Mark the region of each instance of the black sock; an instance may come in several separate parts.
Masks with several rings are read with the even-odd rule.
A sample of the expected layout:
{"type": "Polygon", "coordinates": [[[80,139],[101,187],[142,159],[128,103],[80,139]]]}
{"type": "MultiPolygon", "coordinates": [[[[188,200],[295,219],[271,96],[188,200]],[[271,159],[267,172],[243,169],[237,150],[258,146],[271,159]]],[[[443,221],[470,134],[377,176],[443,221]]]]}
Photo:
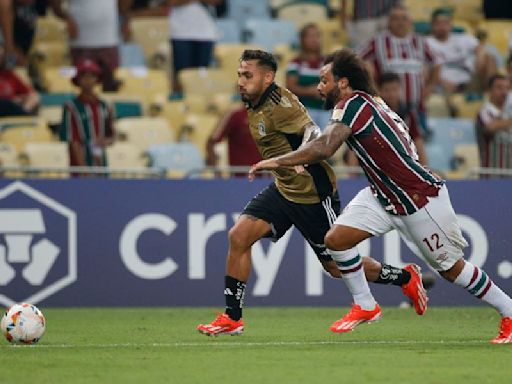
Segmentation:
{"type": "Polygon", "coordinates": [[[246,283],[238,280],[230,276],[226,275],[225,278],[225,288],[224,293],[226,302],[226,306],[225,313],[233,320],[238,321],[242,316],[242,311],[244,295],[246,283]]]}
{"type": "Polygon", "coordinates": [[[381,263],[382,267],[378,277],[374,283],[379,284],[390,284],[394,285],[401,286],[408,283],[411,277],[410,273],[406,270],[394,267],[385,263],[381,263]]]}

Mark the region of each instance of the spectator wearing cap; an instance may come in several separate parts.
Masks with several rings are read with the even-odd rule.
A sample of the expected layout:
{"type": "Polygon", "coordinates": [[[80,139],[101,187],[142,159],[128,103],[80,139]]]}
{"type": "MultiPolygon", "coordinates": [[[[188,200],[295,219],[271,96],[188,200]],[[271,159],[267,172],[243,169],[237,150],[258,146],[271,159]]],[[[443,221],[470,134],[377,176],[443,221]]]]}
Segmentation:
{"type": "Polygon", "coordinates": [[[31,115],[36,112],[40,101],[39,95],[28,85],[24,83],[14,71],[6,66],[5,59],[4,49],[0,44],[0,116],[8,116],[31,115]]]}
{"type": "MultiPolygon", "coordinates": [[[[433,11],[431,21],[431,34],[427,39],[429,46],[438,57],[441,65],[440,80],[441,84],[447,93],[466,91],[472,82],[479,80],[480,84],[485,84],[489,78],[497,72],[497,66],[496,61],[492,55],[487,52],[484,42],[480,43],[475,37],[467,33],[453,33],[453,18],[451,9],[447,8],[439,8],[433,11]]],[[[483,91],[486,85],[477,89],[483,91]]]]}
{"type": "Polygon", "coordinates": [[[106,102],[97,96],[94,89],[98,82],[102,71],[94,61],[86,59],[78,63],[76,70],[76,74],[71,81],[80,88],[80,95],[64,104],[60,135],[61,141],[69,142],[70,162],[71,166],[106,166],[105,148],[113,143],[114,136],[113,121],[113,112],[106,102]]]}

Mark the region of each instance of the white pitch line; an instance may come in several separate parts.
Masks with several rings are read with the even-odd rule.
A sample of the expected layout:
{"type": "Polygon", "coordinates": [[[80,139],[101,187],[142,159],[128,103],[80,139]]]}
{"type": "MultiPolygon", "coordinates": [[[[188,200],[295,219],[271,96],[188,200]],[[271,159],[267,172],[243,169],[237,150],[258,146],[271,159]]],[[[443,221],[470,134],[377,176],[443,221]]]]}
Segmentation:
{"type": "Polygon", "coordinates": [[[485,344],[490,342],[483,340],[458,340],[450,341],[442,340],[420,341],[419,340],[403,341],[377,341],[355,341],[313,341],[309,342],[295,341],[269,342],[232,342],[228,341],[224,342],[186,342],[164,343],[123,343],[101,344],[49,344],[27,345],[1,345],[0,349],[5,348],[47,348],[54,349],[77,348],[139,348],[143,347],[164,348],[178,348],[201,347],[244,347],[267,346],[274,346],[278,347],[285,346],[311,346],[334,345],[458,345],[485,344]]]}

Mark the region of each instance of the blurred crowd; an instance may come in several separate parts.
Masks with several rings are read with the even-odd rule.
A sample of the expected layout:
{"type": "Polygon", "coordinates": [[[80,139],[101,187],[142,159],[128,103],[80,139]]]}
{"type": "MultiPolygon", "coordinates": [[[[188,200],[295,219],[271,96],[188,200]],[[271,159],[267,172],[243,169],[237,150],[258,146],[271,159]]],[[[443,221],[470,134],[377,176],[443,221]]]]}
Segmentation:
{"type": "MultiPolygon", "coordinates": [[[[248,166],[260,158],[250,137],[245,109],[237,98],[236,83],[237,57],[245,46],[260,46],[264,49],[272,49],[280,64],[278,80],[297,95],[322,130],[330,119],[317,90],[320,70],[327,55],[337,48],[350,45],[364,59],[375,81],[380,97],[407,123],[421,162],[435,168],[442,168],[437,155],[444,147],[440,125],[451,119],[471,119],[473,140],[466,143],[476,149],[476,165],[487,168],[512,169],[512,94],[510,90],[512,18],[512,8],[503,1],[449,1],[351,0],[321,1],[165,0],[0,0],[0,140],[7,143],[4,128],[13,122],[12,116],[45,117],[49,106],[58,108],[59,118],[49,119],[54,136],[67,145],[67,164],[73,166],[111,166],[108,149],[120,142],[131,141],[147,163],[147,154],[128,124],[128,119],[166,118],[170,135],[147,144],[169,144],[188,140],[196,145],[204,165],[248,166]],[[57,85],[62,79],[49,76],[55,68],[70,67],[56,71],[68,84],[62,87],[71,95],[52,103],[52,95],[63,93],[57,85]],[[45,21],[62,26],[61,35],[52,40],[43,36],[45,21]],[[139,97],[139,112],[122,113],[122,98],[133,100],[139,97]],[[251,19],[264,20],[271,22],[283,21],[278,33],[270,31],[274,24],[259,23],[251,30],[251,19]],[[457,12],[456,7],[474,3],[473,14],[457,12]],[[131,88],[132,78],[146,78],[143,88],[131,88]],[[290,39],[284,39],[289,24],[294,32],[290,39]],[[158,24],[166,28],[162,36],[156,37],[158,24]],[[268,24],[271,42],[263,37],[268,24]],[[147,34],[139,33],[145,21],[147,34]],[[417,17],[421,5],[426,12],[417,17]],[[236,48],[237,55],[225,54],[236,48]],[[506,37],[495,38],[501,31],[506,37]],[[232,37],[230,28],[237,28],[232,37]]],[[[465,150],[459,159],[455,150],[449,159],[453,171],[463,163],[474,164],[465,150]]],[[[357,166],[357,159],[348,150],[333,160],[344,165],[357,166]]],[[[158,165],[159,159],[150,157],[150,165],[158,165]]],[[[154,124],[149,119],[141,126],[154,124]]],[[[127,145],[120,153],[131,149],[127,145]]]]}

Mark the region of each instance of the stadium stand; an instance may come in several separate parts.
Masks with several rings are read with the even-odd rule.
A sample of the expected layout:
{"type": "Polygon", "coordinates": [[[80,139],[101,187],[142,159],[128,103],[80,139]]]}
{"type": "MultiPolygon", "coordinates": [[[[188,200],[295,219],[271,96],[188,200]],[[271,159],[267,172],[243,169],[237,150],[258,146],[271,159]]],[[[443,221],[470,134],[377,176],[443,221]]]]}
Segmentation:
{"type": "Polygon", "coordinates": [[[0,119],[0,142],[8,143],[14,147],[17,152],[21,152],[28,143],[37,142],[48,142],[52,140],[52,136],[44,119],[39,117],[19,117],[17,118],[4,118],[0,119]]]}
{"type": "Polygon", "coordinates": [[[235,20],[229,19],[219,19],[216,21],[216,25],[218,32],[218,37],[217,44],[234,43],[241,43],[241,30],[239,24],[235,20]]]}
{"type": "Polygon", "coordinates": [[[167,17],[156,17],[148,18],[144,17],[142,18],[135,18],[131,21],[132,35],[133,40],[141,47],[144,53],[145,59],[148,64],[157,64],[162,57],[166,59],[168,64],[168,58],[164,57],[168,54],[169,24],[167,17]]]}
{"type": "Polygon", "coordinates": [[[140,148],[135,145],[131,143],[125,142],[117,142],[110,146],[106,148],[107,163],[109,167],[114,170],[117,169],[140,168],[147,166],[147,158],[141,153],[140,148]]]}
{"type": "Polygon", "coordinates": [[[298,36],[296,27],[292,22],[280,20],[264,20],[251,18],[245,23],[244,32],[244,41],[245,41],[251,44],[257,44],[263,46],[265,50],[272,51],[275,45],[282,44],[288,44],[294,46],[296,46],[298,42],[298,36]]]}
{"type": "Polygon", "coordinates": [[[148,149],[148,153],[150,161],[150,166],[158,168],[162,168],[168,171],[168,176],[173,177],[183,177],[188,173],[195,170],[201,170],[204,166],[204,161],[202,156],[195,144],[184,142],[160,145],[153,145],[148,149]]]}
{"type": "Polygon", "coordinates": [[[292,3],[290,4],[286,4],[279,8],[277,12],[277,16],[279,19],[293,22],[298,29],[302,28],[305,24],[314,23],[320,24],[328,19],[328,10],[326,6],[320,4],[310,3],[292,3]]]}
{"type": "Polygon", "coordinates": [[[119,140],[128,142],[139,148],[142,153],[150,146],[154,144],[169,143],[174,141],[176,137],[176,134],[168,121],[162,118],[138,117],[133,117],[131,118],[127,118],[119,119],[116,124],[116,130],[119,140]]]}
{"type": "Polygon", "coordinates": [[[270,8],[266,1],[242,0],[231,0],[227,2],[228,8],[227,15],[229,19],[234,20],[239,23],[239,24],[242,29],[245,25],[247,20],[251,18],[262,20],[266,20],[271,18],[270,8]]]}

